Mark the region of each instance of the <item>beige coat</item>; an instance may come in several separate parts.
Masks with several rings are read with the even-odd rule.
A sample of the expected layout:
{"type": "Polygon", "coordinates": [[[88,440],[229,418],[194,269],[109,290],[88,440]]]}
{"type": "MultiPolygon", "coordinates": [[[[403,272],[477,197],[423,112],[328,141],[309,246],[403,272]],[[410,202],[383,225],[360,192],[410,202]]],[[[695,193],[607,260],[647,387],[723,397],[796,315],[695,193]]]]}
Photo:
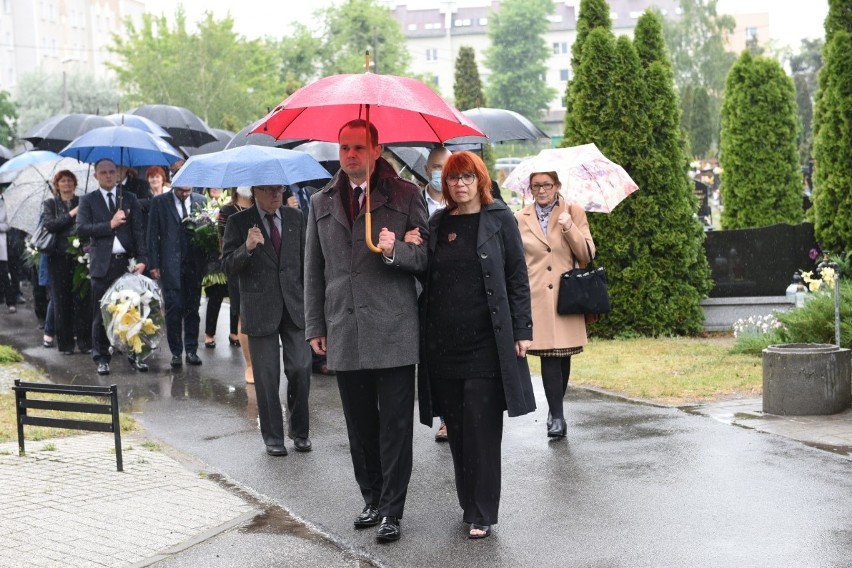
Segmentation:
{"type": "Polygon", "coordinates": [[[594,256],[595,250],[585,211],[574,202],[566,206],[574,223],[564,234],[556,220],[566,208],[565,200],[561,198],[550,217],[547,237],[543,234],[533,203],[516,213],[523,244],[530,281],[533,329],[533,340],[530,350],[544,350],[582,346],[587,342],[584,315],[560,315],[556,312],[560,275],[574,267],[575,259],[579,266],[584,266],[591,260],[586,242],[594,256]]]}

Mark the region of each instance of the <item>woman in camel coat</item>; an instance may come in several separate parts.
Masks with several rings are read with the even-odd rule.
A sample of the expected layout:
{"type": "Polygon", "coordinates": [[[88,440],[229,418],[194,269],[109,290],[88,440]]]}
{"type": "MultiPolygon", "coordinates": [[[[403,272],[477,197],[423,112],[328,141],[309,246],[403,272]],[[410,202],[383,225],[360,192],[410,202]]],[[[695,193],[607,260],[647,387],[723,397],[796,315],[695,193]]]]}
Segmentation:
{"type": "Polygon", "coordinates": [[[535,202],[516,213],[524,249],[530,282],[534,336],[528,354],[540,356],[542,378],[550,413],[548,421],[548,437],[565,438],[566,428],[562,403],[569,379],[571,356],[580,353],[587,341],[584,315],[558,315],[556,309],[561,274],[577,266],[585,266],[594,257],[595,249],[585,211],[578,204],[567,202],[560,194],[561,185],[556,172],[537,172],[530,175],[530,187],[535,202]]]}

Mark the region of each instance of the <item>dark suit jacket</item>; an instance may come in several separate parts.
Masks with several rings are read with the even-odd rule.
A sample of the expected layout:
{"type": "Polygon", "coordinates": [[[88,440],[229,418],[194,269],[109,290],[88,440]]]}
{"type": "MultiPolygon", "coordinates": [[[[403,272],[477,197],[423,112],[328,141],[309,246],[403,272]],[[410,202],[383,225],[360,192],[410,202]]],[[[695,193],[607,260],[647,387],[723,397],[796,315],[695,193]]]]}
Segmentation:
{"type": "Polygon", "coordinates": [[[147,264],[147,248],[145,240],[145,231],[140,206],[135,196],[129,192],[118,190],[118,202],[127,214],[127,222],[113,230],[109,225],[113,216],[99,190],[89,193],[81,198],[77,216],[77,236],[91,239],[90,264],[90,275],[94,278],[104,277],[108,271],[113,244],[113,239],[117,236],[129,256],[135,258],[137,262],[147,264]]]}
{"type": "MultiPolygon", "coordinates": [[[[175,197],[169,191],[151,199],[148,220],[148,246],[150,259],[149,270],[160,269],[160,282],[163,289],[176,290],[181,288],[181,273],[188,271],[197,276],[199,287],[203,276],[207,258],[203,252],[192,245],[191,238],[177,211],[175,197]]],[[[206,198],[200,194],[190,193],[190,214],[201,208],[206,202],[206,198]]]]}
{"type": "Polygon", "coordinates": [[[292,321],[300,328],[304,330],[304,272],[305,226],[301,212],[297,209],[283,206],[279,209],[282,221],[280,256],[276,255],[264,221],[260,217],[257,207],[253,206],[230,216],[226,225],[223,248],[223,265],[228,278],[238,278],[240,290],[240,314],[243,332],[250,336],[261,336],[276,333],[285,308],[292,321]],[[245,244],[249,228],[255,226],[261,228],[264,236],[264,244],[256,247],[250,256],[247,251],[245,244]]]}

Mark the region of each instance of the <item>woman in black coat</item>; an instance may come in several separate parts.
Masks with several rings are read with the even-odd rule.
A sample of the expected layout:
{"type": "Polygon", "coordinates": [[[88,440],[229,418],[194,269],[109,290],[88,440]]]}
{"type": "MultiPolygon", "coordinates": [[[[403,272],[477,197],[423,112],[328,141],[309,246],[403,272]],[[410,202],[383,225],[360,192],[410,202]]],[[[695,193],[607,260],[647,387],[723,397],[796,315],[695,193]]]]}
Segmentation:
{"type": "Polygon", "coordinates": [[[54,175],[52,187],[55,197],[45,200],[42,207],[43,224],[46,230],[56,235],[53,251],[48,255],[48,270],[50,278],[58,350],[66,355],[74,354],[75,338],[78,351],[85,353],[91,353],[92,306],[89,291],[82,295],[73,289],[73,275],[75,267],[79,264],[74,255],[68,254],[69,240],[76,232],[76,216],[80,199],[75,194],[77,183],[76,177],[71,171],[63,170],[54,175]]]}
{"type": "Polygon", "coordinates": [[[497,524],[501,481],[501,447],[504,410],[512,417],[529,413],[535,409],[530,373],[525,355],[532,338],[530,291],[522,243],[515,219],[508,207],[490,196],[491,180],[481,159],[471,152],[459,152],[450,157],[443,168],[442,189],[448,206],[430,218],[429,264],[421,297],[421,363],[419,367],[419,394],[421,422],[431,427],[433,415],[445,417],[453,460],[458,497],[472,540],[491,535],[491,525],[497,524]]]}

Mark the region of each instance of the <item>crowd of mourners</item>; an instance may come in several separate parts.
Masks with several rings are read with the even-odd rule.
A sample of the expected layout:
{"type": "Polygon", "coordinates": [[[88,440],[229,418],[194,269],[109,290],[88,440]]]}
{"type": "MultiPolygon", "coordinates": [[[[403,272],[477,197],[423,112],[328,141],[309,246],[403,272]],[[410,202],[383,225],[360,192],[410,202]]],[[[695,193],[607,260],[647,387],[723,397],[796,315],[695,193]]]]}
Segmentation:
{"type": "MultiPolygon", "coordinates": [[[[285,438],[292,438],[295,451],[310,451],[308,399],[311,372],[336,375],[347,426],[355,478],[366,504],[354,521],[354,528],[377,527],[378,542],[397,541],[412,464],[413,409],[416,389],[422,423],[432,426],[433,417],[441,418],[436,440],[449,440],[459,501],[470,539],[487,538],[498,519],[503,415],[520,416],[536,409],[527,356],[538,356],[548,409],[547,437],[556,441],[567,436],[563,405],[572,359],[586,344],[585,316],[556,314],[560,274],[590,262],[596,252],[584,209],[564,199],[556,171],[533,172],[528,179],[533,202],[514,213],[504,202],[478,154],[437,148],[430,153],[419,186],[402,179],[383,153],[375,127],[358,120],[342,125],[339,135],[340,169],[324,187],[269,185],[218,190],[169,186],[173,173],[155,165],[140,172],[101,159],[94,167],[99,189],[78,198],[74,193],[80,181],[71,171],[59,171],[49,183],[54,195],[43,203],[42,224],[64,244],[77,237],[88,251],[89,285],[84,292],[75,281],[76,253],[61,245],[30,268],[23,264],[24,235],[9,228],[0,198],[0,290],[12,315],[24,301],[19,280],[32,281],[33,306],[43,333],[43,346],[67,354],[90,353],[100,375],[109,374],[112,354],[98,305],[108,286],[129,269],[154,279],[162,291],[170,366],[202,365],[199,348],[216,348],[216,330],[223,299],[229,297],[228,345],[244,350],[246,380],[256,390],[261,434],[269,456],[286,456],[285,438]],[[218,203],[219,245],[213,254],[199,250],[184,221],[212,201],[218,203]],[[369,178],[373,234],[365,236],[365,192],[369,178]],[[286,380],[286,421],[279,392],[282,366],[286,380]],[[201,296],[208,298],[201,330],[201,296]]],[[[138,372],[148,371],[147,362],[130,353],[129,364],[138,372]]]]}

